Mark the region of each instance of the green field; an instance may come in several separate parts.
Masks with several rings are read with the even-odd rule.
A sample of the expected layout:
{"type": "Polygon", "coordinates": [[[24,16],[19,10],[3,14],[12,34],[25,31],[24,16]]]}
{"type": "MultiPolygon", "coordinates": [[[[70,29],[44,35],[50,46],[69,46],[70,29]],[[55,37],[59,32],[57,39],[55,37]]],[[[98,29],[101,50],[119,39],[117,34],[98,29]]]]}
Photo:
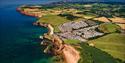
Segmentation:
{"type": "Polygon", "coordinates": [[[118,32],[120,28],[121,27],[117,25],[112,23],[104,23],[100,25],[99,25],[98,29],[103,32],[105,33],[109,33],[118,32]]]}
{"type": "Polygon", "coordinates": [[[42,17],[37,21],[44,23],[48,23],[52,25],[54,27],[55,31],[55,32],[59,32],[58,26],[66,22],[71,21],[65,18],[66,17],[62,17],[55,15],[46,15],[42,17]]]}
{"type": "Polygon", "coordinates": [[[80,43],[80,41],[75,39],[68,39],[64,40],[64,43],[69,44],[76,44],[80,43]]]}
{"type": "Polygon", "coordinates": [[[105,51],[110,54],[115,58],[120,59],[124,61],[125,61],[125,35],[117,33],[111,33],[113,34],[109,34],[100,38],[89,41],[89,43],[94,43],[95,44],[95,48],[96,47],[104,51],[105,51]]]}
{"type": "Polygon", "coordinates": [[[94,47],[92,47],[84,43],[81,44],[81,50],[80,48],[81,56],[80,54],[81,58],[79,62],[80,63],[117,63],[117,61],[110,55],[103,51],[101,51],[101,50],[94,47]]]}

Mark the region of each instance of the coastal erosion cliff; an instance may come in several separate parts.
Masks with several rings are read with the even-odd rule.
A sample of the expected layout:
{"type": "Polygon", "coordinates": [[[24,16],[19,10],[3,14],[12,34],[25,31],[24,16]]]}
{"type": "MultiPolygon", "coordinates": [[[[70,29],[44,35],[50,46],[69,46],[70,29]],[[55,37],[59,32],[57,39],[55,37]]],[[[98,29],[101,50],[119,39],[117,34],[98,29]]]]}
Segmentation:
{"type": "Polygon", "coordinates": [[[39,7],[33,7],[25,8],[25,6],[23,7],[23,6],[16,9],[16,10],[20,12],[22,14],[29,16],[38,17],[42,17],[43,13],[42,15],[40,8],[39,10],[39,7]]]}
{"type": "MultiPolygon", "coordinates": [[[[80,59],[80,55],[78,54],[80,54],[75,48],[68,44],[65,44],[62,40],[61,38],[60,40],[60,37],[58,35],[54,34],[54,28],[50,25],[52,24],[45,23],[35,22],[32,24],[38,26],[43,27],[47,27],[48,29],[48,33],[46,33],[42,36],[40,36],[40,39],[42,39],[41,45],[46,45],[47,46],[45,50],[43,51],[46,53],[50,53],[55,55],[59,55],[63,56],[64,60],[64,63],[78,63],[79,59],[80,59]]],[[[17,11],[18,11],[23,14],[29,16],[38,17],[36,18],[42,17],[42,14],[38,13],[34,13],[34,11],[40,11],[38,9],[32,8],[31,7],[31,12],[33,13],[29,13],[30,8],[29,10],[28,8],[28,11],[21,10],[23,9],[19,7],[18,9],[17,7],[17,11]]]]}
{"type": "MultiPolygon", "coordinates": [[[[78,63],[78,62],[80,59],[80,52],[75,49],[71,44],[64,43],[64,40],[71,39],[79,40],[80,41],[85,42],[89,39],[95,37],[104,35],[103,33],[99,32],[98,32],[95,30],[98,26],[95,22],[91,21],[81,20],[83,21],[73,22],[74,21],[63,23],[63,24],[59,26],[59,31],[60,29],[61,33],[54,33],[54,29],[52,25],[48,23],[46,23],[38,22],[38,21],[32,24],[34,25],[42,27],[44,27],[48,28],[48,33],[46,33],[42,36],[40,36],[40,39],[42,39],[41,45],[46,45],[46,47],[44,51],[46,53],[50,53],[58,56],[59,55],[60,57],[60,54],[63,58],[65,63],[78,63]]],[[[32,15],[31,15],[26,12],[26,13],[23,14],[27,15],[32,16],[39,18],[39,17],[32,15]]],[[[20,12],[22,12],[20,13],[25,12],[21,10],[20,12]]]]}
{"type": "Polygon", "coordinates": [[[35,24],[35,25],[47,27],[49,31],[49,32],[43,35],[43,37],[39,37],[43,40],[41,43],[42,45],[46,45],[48,47],[43,51],[46,53],[50,53],[56,55],[63,55],[63,57],[66,63],[78,63],[79,59],[80,59],[80,55],[78,54],[80,54],[75,48],[68,44],[66,44],[55,34],[54,34],[53,30],[55,29],[49,24],[44,24],[37,22],[33,24],[35,24]]]}

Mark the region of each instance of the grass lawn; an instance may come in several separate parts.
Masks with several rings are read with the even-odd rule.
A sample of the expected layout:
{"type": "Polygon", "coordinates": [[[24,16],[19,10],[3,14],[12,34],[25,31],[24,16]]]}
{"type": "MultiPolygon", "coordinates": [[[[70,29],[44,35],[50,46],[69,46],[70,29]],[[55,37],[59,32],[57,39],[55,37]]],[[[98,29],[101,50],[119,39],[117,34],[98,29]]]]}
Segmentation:
{"type": "Polygon", "coordinates": [[[53,26],[55,30],[55,32],[59,32],[58,26],[61,24],[65,23],[66,22],[71,21],[65,18],[66,17],[62,17],[55,15],[46,15],[42,17],[37,21],[44,23],[48,23],[52,25],[53,25],[53,26]]]}
{"type": "Polygon", "coordinates": [[[64,43],[69,44],[76,44],[80,43],[80,41],[75,39],[68,39],[64,40],[64,43]]]}
{"type": "Polygon", "coordinates": [[[124,35],[117,33],[111,33],[113,34],[109,34],[100,38],[89,41],[89,43],[93,43],[96,45],[94,46],[102,50],[107,52],[113,56],[115,58],[121,59],[121,60],[125,61],[125,35],[124,35]]]}

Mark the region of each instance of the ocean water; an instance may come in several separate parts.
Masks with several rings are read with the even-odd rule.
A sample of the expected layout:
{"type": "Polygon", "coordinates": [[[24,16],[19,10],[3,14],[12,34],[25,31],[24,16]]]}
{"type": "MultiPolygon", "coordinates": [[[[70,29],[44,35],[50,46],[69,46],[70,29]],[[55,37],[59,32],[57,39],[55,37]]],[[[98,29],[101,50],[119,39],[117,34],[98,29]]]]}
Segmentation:
{"type": "Polygon", "coordinates": [[[21,5],[24,4],[41,4],[48,3],[53,1],[57,1],[55,0],[0,0],[0,63],[52,63],[48,60],[51,58],[51,55],[45,54],[43,53],[43,49],[44,47],[40,45],[40,40],[38,39],[40,35],[41,35],[47,32],[47,29],[43,27],[40,27],[34,26],[31,24],[37,20],[36,18],[23,15],[16,11],[16,8],[21,5]]]}

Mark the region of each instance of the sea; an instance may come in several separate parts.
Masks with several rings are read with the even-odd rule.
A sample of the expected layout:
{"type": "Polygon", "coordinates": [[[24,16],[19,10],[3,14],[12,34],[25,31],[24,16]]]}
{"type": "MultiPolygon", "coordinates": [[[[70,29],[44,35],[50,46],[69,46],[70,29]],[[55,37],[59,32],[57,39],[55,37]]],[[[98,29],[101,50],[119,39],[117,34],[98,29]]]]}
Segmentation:
{"type": "Polygon", "coordinates": [[[50,59],[51,59],[52,56],[48,54],[43,53],[43,51],[44,47],[40,45],[41,40],[39,38],[40,35],[42,35],[47,32],[47,29],[43,27],[33,26],[32,23],[38,20],[38,19],[34,17],[26,16],[16,11],[16,8],[20,6],[25,4],[30,5],[28,4],[32,5],[43,4],[59,1],[60,0],[0,0],[0,63],[51,63],[50,59]]]}

